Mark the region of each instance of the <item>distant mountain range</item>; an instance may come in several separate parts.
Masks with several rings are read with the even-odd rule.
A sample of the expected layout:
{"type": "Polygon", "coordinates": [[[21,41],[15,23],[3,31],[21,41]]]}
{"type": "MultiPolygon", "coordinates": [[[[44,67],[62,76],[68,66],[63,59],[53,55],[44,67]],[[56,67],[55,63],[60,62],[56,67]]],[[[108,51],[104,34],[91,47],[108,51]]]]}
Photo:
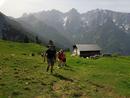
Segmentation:
{"type": "MultiPolygon", "coordinates": [[[[18,30],[21,31],[16,33],[23,34],[28,34],[34,36],[38,36],[42,43],[47,43],[49,39],[50,40],[53,40],[58,47],[67,48],[72,48],[72,45],[79,43],[82,44],[97,44],[101,47],[103,52],[108,53],[119,53],[127,55],[130,54],[130,13],[126,13],[116,12],[108,10],[102,10],[98,9],[87,12],[82,14],[80,13],[75,9],[71,9],[69,12],[63,13],[59,11],[55,10],[38,12],[39,13],[25,14],[19,18],[15,19],[4,16],[10,20],[15,21],[16,25],[14,25],[11,27],[23,28],[18,30]],[[29,33],[25,33],[25,31],[29,31],[29,33]]],[[[1,33],[2,23],[3,19],[2,18],[0,14],[0,31],[1,37],[3,33],[1,33]]],[[[7,27],[3,27],[5,28],[9,28],[8,27],[8,25],[6,25],[7,27]]],[[[3,22],[3,23],[7,23],[5,22],[3,22]]]]}

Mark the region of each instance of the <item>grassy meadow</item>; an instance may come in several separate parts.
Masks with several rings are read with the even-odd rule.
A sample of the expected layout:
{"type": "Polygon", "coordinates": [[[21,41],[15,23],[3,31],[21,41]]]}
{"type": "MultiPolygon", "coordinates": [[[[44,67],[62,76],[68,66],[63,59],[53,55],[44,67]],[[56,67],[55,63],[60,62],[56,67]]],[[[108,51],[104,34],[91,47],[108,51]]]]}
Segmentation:
{"type": "Polygon", "coordinates": [[[58,67],[58,63],[55,64],[54,69],[54,73],[50,75],[50,72],[46,72],[47,63],[43,62],[43,58],[39,55],[41,52],[46,50],[46,48],[42,46],[36,44],[30,43],[29,44],[4,41],[0,40],[0,98],[130,98],[130,57],[126,56],[110,57],[102,57],[98,59],[88,59],[76,57],[71,57],[71,54],[67,52],[66,54],[67,56],[67,66],[64,67],[59,69],[58,67]]]}

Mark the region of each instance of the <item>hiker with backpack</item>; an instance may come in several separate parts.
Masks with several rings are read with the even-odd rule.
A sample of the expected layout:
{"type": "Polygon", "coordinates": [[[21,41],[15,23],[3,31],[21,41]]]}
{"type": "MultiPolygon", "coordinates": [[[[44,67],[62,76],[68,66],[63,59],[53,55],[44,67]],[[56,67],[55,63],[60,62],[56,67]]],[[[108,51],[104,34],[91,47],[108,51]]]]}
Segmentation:
{"type": "Polygon", "coordinates": [[[56,51],[55,47],[53,43],[53,41],[49,41],[48,49],[47,50],[45,54],[47,58],[47,61],[48,65],[46,71],[48,72],[51,66],[51,73],[53,73],[53,68],[54,64],[56,61],[56,51]]]}
{"type": "Polygon", "coordinates": [[[65,51],[61,49],[57,54],[58,59],[59,63],[59,67],[67,66],[66,65],[66,57],[64,52],[65,51]]]}

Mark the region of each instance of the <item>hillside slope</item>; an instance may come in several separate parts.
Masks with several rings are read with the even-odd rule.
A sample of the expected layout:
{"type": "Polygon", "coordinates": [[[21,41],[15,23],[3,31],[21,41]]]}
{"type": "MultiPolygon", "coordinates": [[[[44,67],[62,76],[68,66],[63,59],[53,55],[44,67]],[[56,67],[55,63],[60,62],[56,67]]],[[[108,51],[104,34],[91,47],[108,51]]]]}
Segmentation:
{"type": "Polygon", "coordinates": [[[45,51],[46,49],[45,47],[30,43],[29,44],[25,44],[17,43],[6,41],[1,41],[0,39],[0,98],[130,98],[130,65],[130,57],[104,57],[97,59],[87,59],[76,57],[72,57],[71,58],[70,53],[66,53],[67,57],[67,66],[63,68],[59,69],[57,67],[57,63],[55,64],[54,69],[54,73],[52,74],[47,73],[46,70],[47,63],[42,61],[43,60],[39,54],[41,51],[45,51]],[[31,54],[33,53],[34,55],[31,54]]]}
{"type": "Polygon", "coordinates": [[[32,41],[30,42],[35,41],[35,39],[34,35],[29,32],[32,32],[24,28],[21,24],[17,22],[12,18],[7,16],[0,12],[0,39],[8,40],[20,42],[27,42],[32,41]]]}

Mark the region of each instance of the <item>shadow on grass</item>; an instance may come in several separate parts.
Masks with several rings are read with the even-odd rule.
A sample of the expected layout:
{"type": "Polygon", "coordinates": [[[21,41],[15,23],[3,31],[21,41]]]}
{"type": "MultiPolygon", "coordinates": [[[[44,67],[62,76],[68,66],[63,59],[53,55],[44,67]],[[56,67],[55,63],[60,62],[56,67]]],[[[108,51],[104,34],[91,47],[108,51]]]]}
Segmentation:
{"type": "Polygon", "coordinates": [[[67,64],[66,63],[65,67],[69,68],[73,68],[67,64]]]}
{"type": "MultiPolygon", "coordinates": [[[[75,70],[71,67],[72,66],[67,65],[63,66],[64,71],[65,70],[72,71],[74,72],[75,70]]],[[[62,67],[61,66],[61,68],[62,68],[62,67]]]]}
{"type": "Polygon", "coordinates": [[[73,80],[69,78],[63,76],[59,74],[53,74],[53,76],[60,79],[61,80],[70,81],[68,82],[73,82],[73,80]]]}
{"type": "Polygon", "coordinates": [[[74,72],[76,70],[74,70],[70,68],[66,68],[65,66],[64,70],[66,70],[74,72]]]}

